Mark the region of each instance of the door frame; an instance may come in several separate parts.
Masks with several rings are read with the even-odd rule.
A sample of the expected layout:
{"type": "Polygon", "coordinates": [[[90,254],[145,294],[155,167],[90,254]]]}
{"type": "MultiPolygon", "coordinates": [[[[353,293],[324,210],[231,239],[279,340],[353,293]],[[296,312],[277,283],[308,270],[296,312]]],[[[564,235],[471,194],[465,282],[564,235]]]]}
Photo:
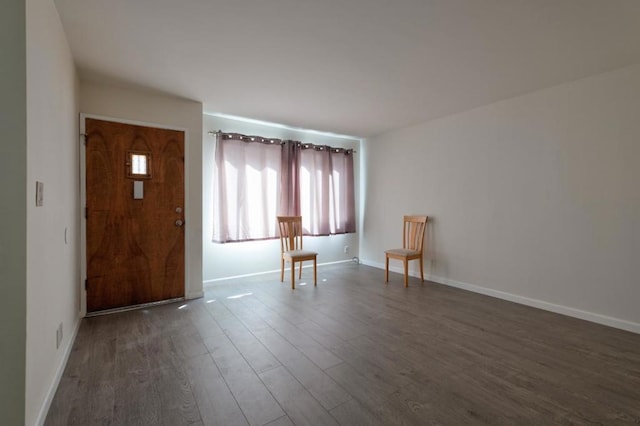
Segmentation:
{"type": "MultiPolygon", "coordinates": [[[[79,304],[81,317],[87,317],[87,295],[85,284],[87,277],[87,218],[85,214],[85,209],[87,201],[86,174],[86,150],[85,139],[86,129],[85,122],[86,118],[108,121],[117,123],[171,130],[183,132],[184,136],[184,217],[188,218],[187,214],[190,208],[189,185],[189,151],[188,130],[182,127],[142,121],[117,118],[108,116],[84,113],[80,113],[79,151],[80,195],[80,261],[79,304]]],[[[184,258],[185,269],[184,284],[184,297],[176,300],[188,298],[188,286],[190,275],[188,266],[189,252],[190,229],[188,220],[184,227],[184,258]]],[[[133,309],[144,306],[165,303],[161,301],[130,307],[126,307],[92,313],[90,315],[133,309]]]]}

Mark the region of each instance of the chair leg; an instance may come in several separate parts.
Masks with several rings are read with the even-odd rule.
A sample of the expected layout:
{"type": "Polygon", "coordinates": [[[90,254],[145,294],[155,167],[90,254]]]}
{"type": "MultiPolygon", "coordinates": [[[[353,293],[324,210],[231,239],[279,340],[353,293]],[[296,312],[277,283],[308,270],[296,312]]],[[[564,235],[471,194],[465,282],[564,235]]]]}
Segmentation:
{"type": "Polygon", "coordinates": [[[405,258],[403,262],[404,264],[404,281],[405,287],[408,287],[408,260],[405,258]]]}
{"type": "Polygon", "coordinates": [[[317,273],[316,269],[317,265],[317,261],[315,257],[313,261],[314,275],[314,286],[317,286],[317,273]]]}
{"type": "Polygon", "coordinates": [[[389,259],[388,255],[386,255],[385,272],[385,283],[388,283],[389,265],[389,259]]]}
{"type": "Polygon", "coordinates": [[[285,261],[283,257],[281,260],[281,282],[285,281],[284,280],[284,273],[285,261]]]}
{"type": "Polygon", "coordinates": [[[420,268],[421,278],[422,282],[424,282],[424,278],[423,265],[423,259],[424,258],[420,257],[420,268]]]}
{"type": "Polygon", "coordinates": [[[299,261],[299,268],[300,266],[299,273],[299,279],[301,279],[303,264],[302,260],[300,263],[299,261]]]}
{"type": "Polygon", "coordinates": [[[291,266],[291,288],[294,289],[295,289],[295,263],[292,259],[291,266]]]}

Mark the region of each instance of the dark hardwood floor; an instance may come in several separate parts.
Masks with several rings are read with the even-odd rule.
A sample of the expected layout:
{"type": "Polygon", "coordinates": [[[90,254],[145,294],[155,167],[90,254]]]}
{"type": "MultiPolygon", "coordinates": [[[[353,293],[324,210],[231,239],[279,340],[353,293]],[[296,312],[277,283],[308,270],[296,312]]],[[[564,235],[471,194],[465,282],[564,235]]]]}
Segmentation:
{"type": "Polygon", "coordinates": [[[67,366],[47,418],[46,425],[81,425],[104,424],[131,425],[274,425],[517,424],[640,424],[640,335],[619,330],[428,282],[423,285],[413,277],[405,290],[401,275],[392,274],[388,285],[383,284],[384,271],[360,265],[344,264],[318,268],[318,288],[312,287],[312,270],[306,269],[295,291],[276,274],[222,282],[208,289],[203,299],[83,320],[67,366]]]}

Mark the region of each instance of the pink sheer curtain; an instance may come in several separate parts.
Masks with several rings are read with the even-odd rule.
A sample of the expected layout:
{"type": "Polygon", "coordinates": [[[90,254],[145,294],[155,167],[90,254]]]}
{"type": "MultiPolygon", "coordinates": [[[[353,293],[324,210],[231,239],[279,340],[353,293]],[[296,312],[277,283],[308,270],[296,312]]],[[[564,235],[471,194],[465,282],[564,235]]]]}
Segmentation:
{"type": "Polygon", "coordinates": [[[276,216],[280,197],[279,187],[281,164],[281,147],[279,141],[272,141],[237,134],[218,133],[216,140],[213,205],[213,241],[220,242],[241,241],[274,238],[278,236],[276,216]],[[261,143],[255,140],[261,139],[261,143]]]}
{"type": "Polygon", "coordinates": [[[355,208],[354,185],[353,151],[325,146],[309,146],[309,148],[300,150],[300,213],[303,219],[303,227],[309,235],[325,235],[355,232],[355,208]]]}
{"type": "Polygon", "coordinates": [[[353,151],[298,142],[219,132],[216,139],[214,176],[213,213],[213,241],[220,243],[274,238],[278,237],[276,215],[302,215],[305,235],[325,235],[355,232],[355,207],[353,151]]]}

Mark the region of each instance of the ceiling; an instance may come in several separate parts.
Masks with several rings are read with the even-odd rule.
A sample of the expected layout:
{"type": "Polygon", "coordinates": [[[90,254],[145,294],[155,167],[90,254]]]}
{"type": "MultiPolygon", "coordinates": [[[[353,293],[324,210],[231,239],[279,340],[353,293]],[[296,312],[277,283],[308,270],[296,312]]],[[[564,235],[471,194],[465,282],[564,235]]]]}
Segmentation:
{"type": "Polygon", "coordinates": [[[204,110],[328,132],[367,137],[469,109],[539,89],[640,62],[640,1],[634,0],[55,0],[81,78],[143,87],[203,102],[204,110]]]}

